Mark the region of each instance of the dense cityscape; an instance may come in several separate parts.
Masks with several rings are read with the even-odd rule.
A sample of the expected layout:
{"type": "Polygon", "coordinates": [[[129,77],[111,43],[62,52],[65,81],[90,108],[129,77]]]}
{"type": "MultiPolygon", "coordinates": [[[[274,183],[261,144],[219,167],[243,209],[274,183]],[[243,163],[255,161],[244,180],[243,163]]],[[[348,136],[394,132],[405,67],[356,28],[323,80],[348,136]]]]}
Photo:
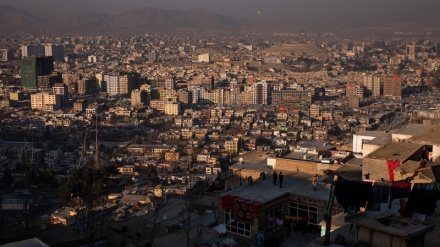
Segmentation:
{"type": "Polygon", "coordinates": [[[106,34],[88,35],[40,35],[8,32],[0,36],[0,179],[0,246],[315,246],[439,246],[437,225],[440,221],[440,212],[438,208],[440,171],[440,38],[435,31],[384,32],[373,30],[364,33],[296,31],[292,32],[189,30],[185,32],[146,32],[129,35],[106,34]]]}

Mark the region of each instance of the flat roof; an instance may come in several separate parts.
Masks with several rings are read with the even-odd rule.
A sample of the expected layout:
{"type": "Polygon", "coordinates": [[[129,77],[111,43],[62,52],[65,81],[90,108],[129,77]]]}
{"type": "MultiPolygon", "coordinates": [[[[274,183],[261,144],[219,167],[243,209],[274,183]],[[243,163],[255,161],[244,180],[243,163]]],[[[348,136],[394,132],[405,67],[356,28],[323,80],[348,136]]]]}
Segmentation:
{"type": "Polygon", "coordinates": [[[411,124],[406,125],[404,128],[397,130],[394,131],[393,134],[404,135],[409,135],[413,136],[421,134],[427,130],[428,129],[433,127],[429,125],[419,124],[409,123],[411,124]]]}
{"type": "Polygon", "coordinates": [[[418,135],[415,136],[414,141],[414,142],[433,143],[440,143],[440,124],[436,125],[431,125],[424,130],[426,131],[424,131],[418,135]]]}
{"type": "Polygon", "coordinates": [[[395,160],[406,160],[413,154],[418,150],[424,146],[421,144],[411,143],[391,142],[383,147],[371,153],[365,157],[364,158],[376,159],[395,160]]]}
{"type": "Polygon", "coordinates": [[[414,219],[397,216],[389,216],[380,218],[370,217],[363,215],[359,215],[349,220],[354,224],[378,231],[410,239],[423,235],[434,228],[435,224],[423,221],[414,220],[414,219]]]}
{"type": "Polygon", "coordinates": [[[380,137],[386,135],[387,133],[383,131],[360,131],[353,135],[364,136],[380,137]]]}
{"type": "Polygon", "coordinates": [[[37,238],[33,238],[29,239],[16,242],[8,243],[9,244],[0,245],[2,247],[48,247],[50,246],[37,238]]]}
{"type": "Polygon", "coordinates": [[[316,192],[313,190],[313,186],[311,182],[313,175],[299,172],[297,173],[283,173],[284,177],[283,188],[273,184],[272,175],[271,173],[268,174],[265,180],[258,179],[251,185],[246,184],[223,193],[222,196],[227,195],[236,196],[241,198],[263,203],[264,203],[289,193],[327,201],[329,199],[330,185],[318,183],[316,192]]]}
{"type": "Polygon", "coordinates": [[[267,151],[254,151],[247,153],[234,158],[233,160],[236,162],[240,161],[239,160],[239,158],[243,158],[243,160],[244,164],[248,162],[259,162],[266,159],[269,155],[267,151]]]}

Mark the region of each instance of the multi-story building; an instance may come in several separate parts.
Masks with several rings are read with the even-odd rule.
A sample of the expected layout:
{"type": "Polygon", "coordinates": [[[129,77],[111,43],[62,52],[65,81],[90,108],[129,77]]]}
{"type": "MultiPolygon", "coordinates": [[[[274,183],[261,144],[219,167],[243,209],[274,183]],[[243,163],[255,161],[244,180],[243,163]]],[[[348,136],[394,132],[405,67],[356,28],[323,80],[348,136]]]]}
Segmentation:
{"type": "Polygon", "coordinates": [[[364,76],[364,81],[363,85],[366,87],[369,92],[370,95],[374,97],[377,97],[381,95],[381,80],[380,76],[376,75],[369,74],[364,76]]]}
{"type": "Polygon", "coordinates": [[[179,103],[180,102],[186,104],[192,103],[192,93],[193,92],[182,89],[179,89],[177,93],[179,103]]]}
{"type": "Polygon", "coordinates": [[[312,95],[310,91],[306,91],[288,90],[282,90],[278,91],[273,91],[272,94],[272,104],[280,104],[299,103],[303,102],[310,103],[311,103],[312,99],[312,95]]]}
{"type": "Polygon", "coordinates": [[[62,78],[58,75],[53,73],[49,75],[41,75],[37,76],[37,85],[38,89],[44,90],[45,89],[50,89],[55,83],[63,81],[62,80],[62,78]]]}
{"type": "Polygon", "coordinates": [[[269,85],[265,80],[252,84],[251,89],[252,87],[252,104],[264,104],[266,105],[271,104],[270,90],[269,85]]]}
{"type": "Polygon", "coordinates": [[[150,97],[150,91],[144,90],[140,90],[136,89],[131,92],[131,106],[134,108],[147,106],[149,105],[150,97]]]}
{"type": "Polygon", "coordinates": [[[408,60],[414,60],[415,58],[416,52],[417,54],[417,46],[415,45],[407,45],[406,48],[406,55],[408,60]]]}
{"type": "Polygon", "coordinates": [[[208,53],[204,54],[198,55],[198,62],[203,63],[210,63],[210,55],[211,54],[208,53]]]}
{"type": "Polygon", "coordinates": [[[85,112],[87,105],[87,101],[85,100],[79,100],[75,102],[74,101],[73,108],[75,112],[85,112]]]}
{"type": "Polygon", "coordinates": [[[128,73],[119,76],[119,94],[128,94],[139,86],[137,86],[138,79],[138,75],[134,74],[128,73]]]}
{"type": "Polygon", "coordinates": [[[360,102],[360,97],[356,95],[351,95],[349,96],[348,97],[348,102],[350,107],[355,108],[359,108],[360,102]]]}
{"type": "Polygon", "coordinates": [[[12,57],[12,53],[7,49],[0,49],[0,62],[5,62],[9,61],[12,57]]]}
{"type": "Polygon", "coordinates": [[[402,79],[400,76],[396,75],[387,75],[382,77],[383,87],[383,95],[390,98],[395,99],[401,99],[402,93],[402,79]]]}
{"type": "Polygon", "coordinates": [[[52,56],[54,60],[63,60],[65,55],[64,52],[64,47],[63,45],[51,44],[45,44],[44,47],[44,55],[47,56],[52,56]]]}
{"type": "Polygon", "coordinates": [[[173,77],[171,76],[169,76],[165,81],[165,88],[170,90],[174,90],[175,88],[175,81],[173,77]]]}
{"type": "Polygon", "coordinates": [[[26,57],[22,59],[21,66],[21,74],[22,86],[26,88],[37,88],[37,76],[46,75],[50,75],[54,69],[53,61],[53,57],[36,57],[30,56],[32,57],[26,57]]]}
{"type": "Polygon", "coordinates": [[[148,61],[152,63],[158,61],[158,59],[159,53],[156,51],[152,51],[148,53],[148,61]]]}
{"type": "Polygon", "coordinates": [[[164,112],[165,110],[165,105],[166,101],[164,100],[151,100],[150,102],[150,106],[152,109],[156,109],[156,110],[164,112]]]}
{"type": "Polygon", "coordinates": [[[364,92],[363,87],[349,83],[347,84],[346,85],[346,95],[350,97],[351,96],[356,96],[360,98],[363,98],[364,92]]]}
{"type": "Polygon", "coordinates": [[[45,56],[45,49],[44,45],[39,44],[36,44],[32,45],[23,45],[21,48],[22,54],[22,58],[33,56],[37,57],[38,56],[45,56]]]}
{"type": "Polygon", "coordinates": [[[171,102],[167,101],[165,104],[165,108],[164,113],[167,115],[179,115],[180,111],[180,103],[178,102],[171,102]]]}
{"type": "Polygon", "coordinates": [[[31,109],[36,110],[37,110],[51,111],[59,109],[60,103],[60,95],[55,95],[50,93],[44,92],[42,93],[31,94],[31,109]]]}
{"type": "Polygon", "coordinates": [[[119,76],[117,75],[104,75],[104,81],[106,82],[106,86],[108,95],[113,96],[120,94],[119,80],[119,76]]]}
{"type": "Polygon", "coordinates": [[[192,101],[191,103],[195,104],[202,103],[206,103],[206,98],[205,94],[206,92],[205,88],[201,87],[196,87],[189,89],[191,91],[192,95],[192,101]]]}
{"type": "Polygon", "coordinates": [[[59,95],[60,98],[60,102],[59,102],[61,109],[64,109],[68,107],[68,99],[69,101],[68,94],[68,88],[66,84],[62,83],[55,83],[53,87],[52,87],[54,96],[55,95],[59,95]]]}
{"type": "Polygon", "coordinates": [[[78,93],[85,94],[90,94],[97,93],[98,91],[98,79],[91,77],[90,78],[78,80],[78,93]]]}
{"type": "Polygon", "coordinates": [[[320,117],[321,115],[320,106],[315,104],[311,104],[310,107],[310,117],[320,117]]]}
{"type": "Polygon", "coordinates": [[[232,154],[238,154],[239,150],[239,138],[229,138],[229,139],[225,141],[224,145],[225,151],[226,151],[232,154]]]}

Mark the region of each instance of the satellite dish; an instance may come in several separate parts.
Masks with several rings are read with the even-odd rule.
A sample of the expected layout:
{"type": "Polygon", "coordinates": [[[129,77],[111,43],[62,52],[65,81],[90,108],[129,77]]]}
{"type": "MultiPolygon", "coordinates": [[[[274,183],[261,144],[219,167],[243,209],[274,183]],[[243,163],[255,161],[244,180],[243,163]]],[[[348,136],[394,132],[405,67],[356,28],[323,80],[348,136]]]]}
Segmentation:
{"type": "Polygon", "coordinates": [[[239,159],[240,164],[241,163],[243,163],[243,158],[241,156],[239,159]]]}
{"type": "Polygon", "coordinates": [[[226,226],[224,224],[220,224],[217,228],[217,232],[220,234],[225,234],[226,232],[226,226]]]}

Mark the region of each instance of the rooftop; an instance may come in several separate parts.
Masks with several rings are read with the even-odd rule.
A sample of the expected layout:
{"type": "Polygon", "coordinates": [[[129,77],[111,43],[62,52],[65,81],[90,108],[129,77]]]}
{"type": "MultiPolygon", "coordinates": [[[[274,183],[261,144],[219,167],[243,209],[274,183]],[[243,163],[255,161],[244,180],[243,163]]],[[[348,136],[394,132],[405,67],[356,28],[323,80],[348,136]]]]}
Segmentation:
{"type": "Polygon", "coordinates": [[[408,135],[413,136],[421,134],[430,128],[432,128],[433,127],[429,125],[417,124],[410,123],[403,128],[400,129],[393,132],[393,136],[394,134],[403,135],[408,135]]]}
{"type": "Polygon", "coordinates": [[[322,200],[328,200],[330,191],[330,186],[318,183],[316,191],[313,191],[313,186],[311,182],[312,176],[309,174],[298,172],[300,173],[283,173],[284,177],[283,188],[273,184],[273,180],[270,178],[256,180],[252,185],[244,185],[226,192],[221,195],[227,195],[236,196],[241,198],[264,203],[281,196],[290,193],[309,197],[322,200]]]}
{"type": "Polygon", "coordinates": [[[406,160],[412,155],[424,146],[420,144],[408,143],[392,142],[366,156],[365,158],[376,159],[395,160],[399,160],[403,161],[406,160]]]}

